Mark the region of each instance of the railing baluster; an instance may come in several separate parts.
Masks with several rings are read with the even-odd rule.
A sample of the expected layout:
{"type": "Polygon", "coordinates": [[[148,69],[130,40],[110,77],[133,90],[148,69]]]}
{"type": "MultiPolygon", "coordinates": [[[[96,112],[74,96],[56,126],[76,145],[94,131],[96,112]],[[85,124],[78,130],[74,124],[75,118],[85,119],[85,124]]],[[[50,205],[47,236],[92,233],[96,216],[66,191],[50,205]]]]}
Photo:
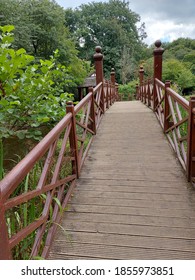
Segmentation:
{"type": "Polygon", "coordinates": [[[188,129],[188,142],[187,159],[187,175],[188,181],[194,181],[195,175],[195,97],[191,97],[190,101],[189,102],[189,110],[188,129]]]}
{"type": "Polygon", "coordinates": [[[96,124],[95,109],[95,104],[94,95],[94,91],[93,87],[90,87],[89,90],[89,92],[92,92],[91,108],[90,114],[91,120],[92,118],[91,129],[94,133],[95,135],[96,133],[96,124]]]}
{"type": "Polygon", "coordinates": [[[167,88],[170,88],[170,81],[166,81],[165,86],[165,94],[164,103],[165,101],[164,106],[164,132],[170,127],[169,122],[168,116],[170,115],[169,105],[168,101],[168,97],[167,88]]]}
{"type": "Polygon", "coordinates": [[[10,248],[9,243],[7,227],[5,217],[5,207],[2,199],[1,192],[1,188],[0,191],[0,260],[8,260],[12,259],[11,256],[10,248]]]}
{"type": "Polygon", "coordinates": [[[68,101],[67,103],[66,110],[67,113],[71,113],[72,115],[72,125],[70,133],[70,137],[69,138],[70,144],[71,154],[74,155],[74,161],[72,163],[73,173],[76,173],[77,177],[79,177],[80,168],[80,164],[78,154],[78,148],[76,132],[76,120],[75,115],[74,106],[72,101],[68,101]]]}

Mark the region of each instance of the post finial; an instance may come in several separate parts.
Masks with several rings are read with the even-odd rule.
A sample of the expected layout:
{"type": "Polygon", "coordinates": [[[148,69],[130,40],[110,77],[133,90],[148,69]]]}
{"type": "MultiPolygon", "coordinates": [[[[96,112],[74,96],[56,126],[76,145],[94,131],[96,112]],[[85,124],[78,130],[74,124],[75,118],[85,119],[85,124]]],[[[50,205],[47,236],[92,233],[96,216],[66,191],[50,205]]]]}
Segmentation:
{"type": "Polygon", "coordinates": [[[67,101],[66,104],[68,106],[72,106],[73,105],[73,101],[67,101]]]}
{"type": "Polygon", "coordinates": [[[140,65],[140,67],[139,72],[141,73],[145,72],[144,71],[143,65],[140,65]]]}
{"type": "Polygon", "coordinates": [[[101,53],[102,52],[102,48],[100,46],[96,46],[95,50],[97,54],[98,53],[101,53]]]}
{"type": "Polygon", "coordinates": [[[100,46],[96,46],[95,50],[94,59],[95,61],[102,60],[103,59],[102,48],[100,46]]]}
{"type": "Polygon", "coordinates": [[[111,75],[114,75],[115,73],[115,69],[113,68],[111,68],[111,75]]]}
{"type": "Polygon", "coordinates": [[[160,48],[162,44],[161,40],[156,40],[155,43],[156,48],[160,48]]]}
{"type": "Polygon", "coordinates": [[[156,40],[155,43],[155,48],[153,53],[155,54],[153,55],[157,54],[158,55],[162,55],[164,52],[164,48],[160,47],[162,46],[162,44],[161,40],[156,40]]]}

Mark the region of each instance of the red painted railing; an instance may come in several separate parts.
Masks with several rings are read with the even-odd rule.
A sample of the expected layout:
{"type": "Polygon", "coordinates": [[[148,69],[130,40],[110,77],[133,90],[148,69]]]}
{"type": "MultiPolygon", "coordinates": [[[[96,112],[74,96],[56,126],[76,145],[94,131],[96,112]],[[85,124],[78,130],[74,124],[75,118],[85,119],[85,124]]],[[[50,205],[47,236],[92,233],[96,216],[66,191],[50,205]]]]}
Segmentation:
{"type": "Polygon", "coordinates": [[[26,258],[31,259],[37,256],[45,258],[47,257],[51,243],[63,212],[71,196],[77,178],[78,178],[85,159],[93,138],[99,125],[104,112],[113,104],[116,99],[117,91],[117,86],[113,77],[112,80],[106,82],[102,81],[94,88],[90,88],[88,94],[74,107],[72,102],[67,102],[66,115],[42,140],[32,151],[11,170],[0,183],[0,259],[12,259],[13,257],[19,259],[26,258]]]}
{"type": "Polygon", "coordinates": [[[190,102],[184,98],[179,94],[172,89],[169,80],[165,83],[161,82],[162,74],[162,55],[164,51],[161,47],[159,40],[156,44],[156,48],[154,52],[154,79],[151,79],[144,81],[143,75],[144,73],[143,67],[140,68],[140,85],[137,91],[137,99],[139,99],[145,104],[153,110],[168,139],[178,158],[183,168],[186,173],[188,181],[195,182],[195,110],[195,98],[191,97],[190,102]]]}

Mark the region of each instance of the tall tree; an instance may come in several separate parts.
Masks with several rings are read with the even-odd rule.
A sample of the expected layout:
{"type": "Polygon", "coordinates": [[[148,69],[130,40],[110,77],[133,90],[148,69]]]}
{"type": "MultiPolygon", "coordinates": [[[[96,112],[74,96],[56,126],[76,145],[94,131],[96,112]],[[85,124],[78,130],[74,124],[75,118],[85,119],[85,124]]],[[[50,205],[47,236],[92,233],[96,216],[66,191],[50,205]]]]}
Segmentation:
{"type": "Polygon", "coordinates": [[[16,49],[21,47],[25,48],[28,52],[37,57],[49,58],[52,54],[55,49],[59,49],[59,53],[61,61],[66,61],[66,63],[69,63],[73,56],[77,55],[74,43],[68,30],[65,26],[65,13],[63,8],[58,5],[55,1],[47,0],[0,0],[0,25],[10,25],[10,24],[15,26],[15,41],[14,41],[16,49]]]}
{"type": "Polygon", "coordinates": [[[88,60],[93,56],[95,45],[100,45],[103,49],[105,55],[105,59],[104,63],[105,67],[105,72],[109,73],[112,67],[115,67],[117,71],[118,80],[121,80],[121,75],[125,73],[122,69],[123,65],[121,62],[121,57],[125,49],[133,60],[140,60],[140,52],[142,45],[142,39],[146,36],[143,25],[138,29],[137,24],[140,20],[140,16],[132,11],[129,6],[129,1],[111,0],[108,2],[94,2],[82,5],[78,8],[74,10],[70,9],[66,9],[66,24],[69,28],[70,32],[74,34],[80,52],[80,56],[88,60]]]}

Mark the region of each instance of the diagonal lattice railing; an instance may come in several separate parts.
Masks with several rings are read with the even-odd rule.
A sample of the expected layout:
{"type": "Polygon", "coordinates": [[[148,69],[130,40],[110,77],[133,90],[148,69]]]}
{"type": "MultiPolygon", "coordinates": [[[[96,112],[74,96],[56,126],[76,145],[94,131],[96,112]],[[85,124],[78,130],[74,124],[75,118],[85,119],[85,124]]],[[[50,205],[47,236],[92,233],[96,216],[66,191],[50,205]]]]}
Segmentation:
{"type": "Polygon", "coordinates": [[[1,248],[0,253],[0,259],[10,259],[14,256],[17,259],[31,259],[39,256],[46,258],[54,235],[62,214],[65,209],[70,198],[81,169],[90,146],[104,112],[116,99],[116,89],[115,84],[102,82],[94,88],[90,88],[88,95],[84,98],[74,107],[72,103],[68,101],[66,109],[67,114],[45,138],[0,182],[0,244],[1,248]],[[103,92],[105,94],[103,99],[102,97],[103,92]]]}
{"type": "Polygon", "coordinates": [[[193,182],[195,179],[195,156],[194,152],[195,146],[194,142],[195,138],[195,128],[194,124],[195,106],[195,102],[193,96],[189,101],[184,98],[176,92],[170,87],[170,82],[164,83],[155,77],[154,82],[151,80],[147,81],[143,81],[140,85],[138,95],[140,100],[147,105],[153,110],[169,141],[172,147],[177,155],[177,157],[186,173],[188,180],[193,182]]]}

